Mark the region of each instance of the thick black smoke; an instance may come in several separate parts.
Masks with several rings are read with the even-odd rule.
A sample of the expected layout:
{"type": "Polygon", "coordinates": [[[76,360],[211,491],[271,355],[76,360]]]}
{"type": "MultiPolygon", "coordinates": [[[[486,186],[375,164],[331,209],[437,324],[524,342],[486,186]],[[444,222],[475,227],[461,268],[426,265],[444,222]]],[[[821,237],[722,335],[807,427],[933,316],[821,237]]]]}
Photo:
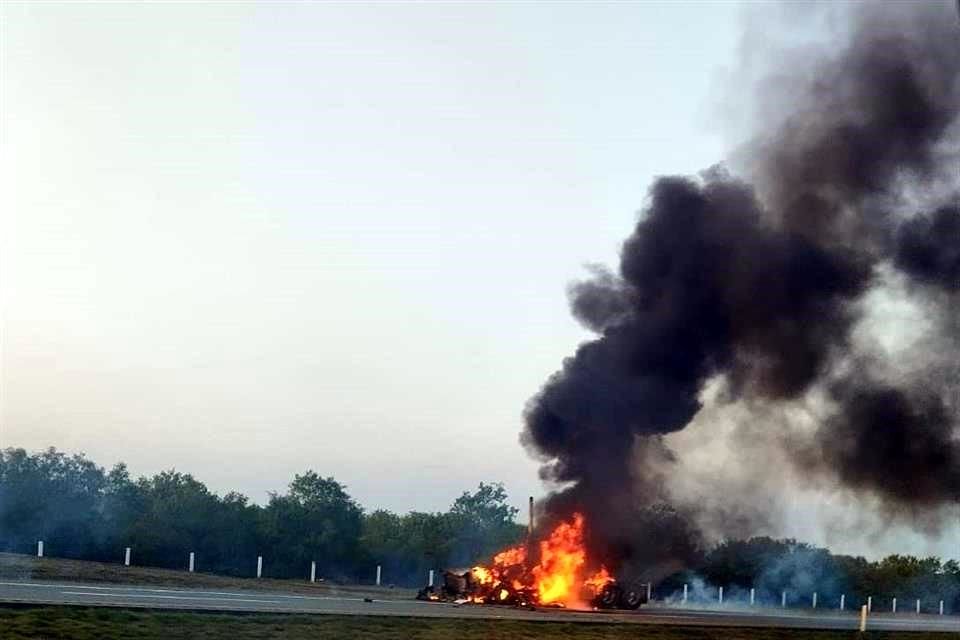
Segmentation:
{"type": "MultiPolygon", "coordinates": [[[[588,513],[594,550],[611,563],[635,561],[641,540],[665,533],[695,538],[676,518],[640,518],[663,498],[662,480],[644,460],[671,458],[660,436],[683,429],[700,409],[699,396],[707,381],[721,375],[728,383],[727,401],[744,398],[787,403],[818,387],[827,390],[832,414],[794,455],[805,473],[829,477],[845,489],[870,493],[896,508],[933,508],[960,501],[960,450],[956,408],[944,400],[954,380],[923,390],[881,381],[855,362],[852,332],[863,312],[864,294],[883,283],[879,270],[892,265],[908,278],[946,293],[923,299],[937,313],[950,313],[960,286],[960,214],[956,205],[940,203],[932,215],[909,215],[957,177],[954,155],[960,106],[960,29],[951,3],[861,6],[853,11],[848,39],[798,65],[789,113],[751,143],[748,182],[715,167],[698,177],[662,177],[651,187],[649,205],[622,249],[618,273],[597,271],[591,279],[571,286],[572,313],[599,337],[580,346],[528,405],[522,442],[543,461],[543,479],[568,485],[549,501],[546,512],[560,517],[577,508],[588,513]]],[[[790,79],[790,68],[777,72],[790,79]]]]}
{"type": "Polygon", "coordinates": [[[933,506],[960,499],[960,445],[956,438],[956,415],[950,415],[940,396],[920,390],[907,390],[857,381],[834,391],[844,410],[821,425],[818,435],[822,445],[819,462],[833,470],[846,486],[876,492],[887,499],[922,507],[933,506]]]}
{"type": "Polygon", "coordinates": [[[938,286],[951,291],[960,291],[960,205],[949,205],[941,208],[929,215],[919,215],[901,225],[897,235],[896,254],[895,258],[897,267],[918,281],[938,286]]]}

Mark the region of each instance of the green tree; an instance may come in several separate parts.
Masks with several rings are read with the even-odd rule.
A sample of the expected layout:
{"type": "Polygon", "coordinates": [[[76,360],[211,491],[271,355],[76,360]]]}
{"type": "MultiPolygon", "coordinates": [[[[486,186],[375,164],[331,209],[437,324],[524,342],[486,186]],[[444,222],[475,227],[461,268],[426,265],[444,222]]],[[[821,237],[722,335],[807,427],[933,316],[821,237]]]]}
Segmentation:
{"type": "Polygon", "coordinates": [[[218,555],[218,539],[209,526],[210,515],[216,512],[219,500],[206,486],[191,475],[171,470],[162,472],[149,479],[141,478],[136,485],[144,497],[145,507],[142,514],[129,529],[129,538],[135,545],[141,562],[158,566],[185,567],[188,552],[197,552],[198,568],[211,568],[218,555]]]}
{"type": "Polygon", "coordinates": [[[118,463],[109,471],[101,502],[100,515],[104,530],[102,546],[104,555],[108,556],[117,554],[122,547],[136,545],[133,530],[138,520],[144,516],[147,508],[147,497],[140,486],[131,479],[127,466],[123,463],[118,463]]]}
{"type": "Polygon", "coordinates": [[[523,538],[524,528],[515,521],[519,510],[507,503],[508,496],[502,484],[498,483],[489,484],[481,482],[475,492],[465,492],[455,500],[448,515],[450,526],[454,533],[450,551],[454,562],[460,564],[472,564],[491,555],[506,546],[514,544],[523,538]]]}
{"type": "Polygon", "coordinates": [[[425,581],[428,569],[439,569],[451,567],[455,559],[451,553],[455,544],[455,537],[459,531],[447,514],[439,513],[411,512],[401,519],[401,528],[402,552],[407,566],[406,581],[422,585],[425,581]]]}
{"type": "Polygon", "coordinates": [[[265,561],[270,560],[271,572],[284,572],[292,575],[305,574],[311,561],[315,561],[322,575],[346,576],[354,574],[359,558],[359,542],[362,524],[362,510],[346,492],[345,487],[330,477],[324,478],[311,470],[295,477],[289,486],[289,493],[285,495],[272,494],[262,517],[262,537],[265,561]]]}
{"type": "MultiPolygon", "coordinates": [[[[398,561],[403,544],[402,533],[402,518],[396,514],[380,509],[364,515],[362,523],[362,531],[360,543],[365,563],[373,565],[377,564],[395,570],[400,568],[398,561]]],[[[391,575],[398,575],[392,571],[391,575]]]]}
{"type": "Polygon", "coordinates": [[[103,537],[99,520],[101,496],[106,482],[104,470],[81,454],[70,456],[51,448],[33,456],[22,449],[6,449],[0,453],[0,544],[5,549],[22,552],[31,550],[38,539],[44,539],[48,549],[64,557],[98,557],[97,540],[103,537]]]}

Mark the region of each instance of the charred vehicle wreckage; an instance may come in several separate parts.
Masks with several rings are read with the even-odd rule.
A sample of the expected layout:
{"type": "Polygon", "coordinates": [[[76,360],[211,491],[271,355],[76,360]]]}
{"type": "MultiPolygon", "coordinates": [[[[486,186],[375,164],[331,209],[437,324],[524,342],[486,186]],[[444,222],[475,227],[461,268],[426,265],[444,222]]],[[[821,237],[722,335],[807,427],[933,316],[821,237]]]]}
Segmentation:
{"type": "MultiPolygon", "coordinates": [[[[496,581],[492,583],[481,581],[474,568],[461,572],[443,571],[441,585],[424,587],[416,597],[421,600],[481,604],[494,604],[527,607],[545,606],[560,607],[571,606],[569,602],[559,601],[541,602],[535,588],[496,581]]],[[[637,609],[648,600],[646,583],[631,583],[626,586],[615,580],[611,580],[601,585],[585,581],[576,596],[574,603],[597,609],[637,609]]]]}
{"type": "Polygon", "coordinates": [[[649,583],[619,581],[611,576],[603,565],[591,570],[583,542],[584,518],[579,514],[574,514],[571,521],[562,522],[544,539],[535,545],[531,543],[509,548],[495,555],[489,565],[479,565],[468,569],[443,571],[439,585],[425,586],[416,597],[421,600],[451,602],[459,604],[494,604],[530,607],[538,606],[601,609],[636,609],[649,600],[649,583]]]}

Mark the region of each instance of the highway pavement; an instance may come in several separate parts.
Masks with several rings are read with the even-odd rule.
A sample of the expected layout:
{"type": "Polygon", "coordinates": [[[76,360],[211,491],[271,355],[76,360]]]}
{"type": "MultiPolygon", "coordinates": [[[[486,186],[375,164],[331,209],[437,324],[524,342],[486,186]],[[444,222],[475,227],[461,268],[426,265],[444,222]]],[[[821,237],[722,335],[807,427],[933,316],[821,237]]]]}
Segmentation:
{"type": "MultiPolygon", "coordinates": [[[[853,612],[755,609],[751,610],[678,608],[646,606],[635,612],[596,612],[541,608],[534,611],[512,607],[469,605],[332,595],[299,595],[273,591],[239,590],[231,591],[52,582],[0,581],[0,603],[15,603],[122,607],[237,612],[257,612],[458,618],[511,619],[533,621],[574,621],[609,623],[845,629],[857,629],[859,616],[853,612]]],[[[900,614],[879,614],[869,617],[868,630],[918,630],[960,633],[960,616],[900,614]]]]}

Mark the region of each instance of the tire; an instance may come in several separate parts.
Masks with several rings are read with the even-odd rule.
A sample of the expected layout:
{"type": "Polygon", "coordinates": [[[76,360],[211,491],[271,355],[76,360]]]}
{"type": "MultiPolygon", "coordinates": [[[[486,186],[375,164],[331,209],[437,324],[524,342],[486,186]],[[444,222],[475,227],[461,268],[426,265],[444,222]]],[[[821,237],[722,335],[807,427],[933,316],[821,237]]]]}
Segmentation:
{"type": "Polygon", "coordinates": [[[616,609],[620,600],[622,591],[620,587],[614,583],[611,583],[604,585],[596,600],[596,605],[598,608],[609,609],[616,609]]]}
{"type": "Polygon", "coordinates": [[[634,584],[626,587],[621,592],[618,604],[620,608],[630,610],[636,610],[646,599],[645,587],[634,584]]]}

